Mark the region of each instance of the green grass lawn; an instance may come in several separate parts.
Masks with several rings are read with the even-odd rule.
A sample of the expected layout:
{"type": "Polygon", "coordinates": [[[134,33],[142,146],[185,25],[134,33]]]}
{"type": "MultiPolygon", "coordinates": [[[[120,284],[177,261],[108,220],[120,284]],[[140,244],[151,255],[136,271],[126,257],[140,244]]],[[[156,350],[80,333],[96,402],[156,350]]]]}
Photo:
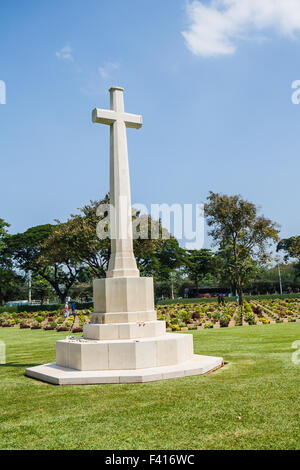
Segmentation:
{"type": "Polygon", "coordinates": [[[25,367],[55,361],[55,340],[65,338],[65,333],[0,328],[0,339],[7,345],[7,364],[0,366],[0,449],[217,449],[300,449],[300,395],[300,366],[292,363],[292,343],[300,338],[300,323],[270,325],[197,331],[193,332],[196,353],[223,356],[227,364],[223,368],[209,375],[146,384],[79,386],[58,387],[24,377],[25,367]]]}

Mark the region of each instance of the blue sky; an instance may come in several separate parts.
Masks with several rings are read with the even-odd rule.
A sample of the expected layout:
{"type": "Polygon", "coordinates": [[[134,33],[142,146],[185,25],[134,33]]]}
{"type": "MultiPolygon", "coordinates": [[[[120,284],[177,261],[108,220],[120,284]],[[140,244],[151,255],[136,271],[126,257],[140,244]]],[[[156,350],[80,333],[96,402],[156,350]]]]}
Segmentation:
{"type": "Polygon", "coordinates": [[[204,202],[210,190],[230,194],[238,193],[261,207],[263,214],[282,225],[281,237],[299,235],[300,107],[291,103],[292,82],[300,78],[300,2],[296,0],[265,0],[263,12],[257,0],[232,0],[205,1],[193,3],[182,0],[28,0],[5,0],[0,5],[0,80],[5,81],[7,89],[6,105],[0,105],[0,155],[1,161],[0,216],[11,224],[11,232],[22,231],[34,225],[52,222],[56,218],[63,220],[91,199],[101,198],[108,191],[109,155],[109,132],[106,126],[91,124],[91,112],[94,107],[108,108],[109,104],[108,88],[114,84],[125,87],[125,108],[127,112],[143,114],[144,126],[140,131],[128,129],[128,139],[133,203],[194,203],[204,202]]]}

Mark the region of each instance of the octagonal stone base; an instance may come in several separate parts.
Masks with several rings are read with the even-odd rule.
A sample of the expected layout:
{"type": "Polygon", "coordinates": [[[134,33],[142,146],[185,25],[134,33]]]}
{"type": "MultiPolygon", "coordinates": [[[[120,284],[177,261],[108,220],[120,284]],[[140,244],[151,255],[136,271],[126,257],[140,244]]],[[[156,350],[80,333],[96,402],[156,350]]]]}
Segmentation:
{"type": "Polygon", "coordinates": [[[26,376],[56,385],[81,385],[112,384],[141,383],[171,379],[200,375],[214,371],[223,366],[223,359],[218,357],[193,355],[191,359],[178,365],[166,366],[135,370],[92,371],[79,371],[72,369],[59,366],[54,363],[47,364],[30,368],[26,370],[26,376]]]}

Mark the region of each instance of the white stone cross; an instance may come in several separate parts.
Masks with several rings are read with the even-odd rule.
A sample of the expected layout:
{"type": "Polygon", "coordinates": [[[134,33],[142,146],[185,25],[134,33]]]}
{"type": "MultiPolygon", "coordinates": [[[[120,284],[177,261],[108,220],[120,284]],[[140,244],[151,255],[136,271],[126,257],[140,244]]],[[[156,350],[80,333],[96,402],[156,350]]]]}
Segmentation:
{"type": "Polygon", "coordinates": [[[127,128],[134,128],[138,129],[142,127],[142,116],[133,114],[125,113],[124,108],[123,88],[113,86],[110,90],[110,110],[106,110],[97,108],[93,110],[92,120],[96,123],[105,124],[110,126],[110,219],[111,241],[111,255],[106,277],[138,277],[139,273],[133,251],[132,226],[131,197],[126,129],[127,128]]]}

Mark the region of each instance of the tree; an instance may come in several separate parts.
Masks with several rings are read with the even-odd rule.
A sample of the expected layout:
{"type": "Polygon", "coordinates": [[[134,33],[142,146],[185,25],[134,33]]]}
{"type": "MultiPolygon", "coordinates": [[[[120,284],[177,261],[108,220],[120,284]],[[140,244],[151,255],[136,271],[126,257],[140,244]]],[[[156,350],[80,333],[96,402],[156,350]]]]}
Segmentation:
{"type": "Polygon", "coordinates": [[[186,263],[186,251],[180,247],[178,241],[172,236],[168,239],[160,239],[155,249],[151,252],[147,252],[147,255],[137,261],[142,275],[154,277],[154,285],[156,294],[170,295],[173,300],[174,296],[174,293],[180,283],[179,280],[181,277],[179,269],[186,263]]]}
{"type": "Polygon", "coordinates": [[[23,277],[15,272],[11,269],[5,268],[0,267],[0,306],[10,300],[20,300],[20,298],[24,297],[26,290],[26,286],[23,277]]]}
{"type": "Polygon", "coordinates": [[[63,303],[72,285],[76,282],[83,267],[65,251],[66,245],[64,246],[57,241],[56,247],[50,237],[57,227],[49,224],[45,225],[33,227],[22,233],[10,236],[8,243],[8,250],[19,268],[27,273],[32,270],[33,276],[39,276],[45,280],[48,281],[59,297],[61,303],[63,303]]]}
{"type": "Polygon", "coordinates": [[[14,272],[12,268],[12,260],[11,255],[8,251],[8,243],[10,236],[7,231],[9,224],[0,218],[0,305],[2,305],[9,300],[15,299],[20,296],[24,294],[24,281],[23,277],[14,272]]]}
{"type": "Polygon", "coordinates": [[[52,229],[52,225],[48,224],[46,225],[36,226],[29,229],[23,233],[13,235],[8,239],[7,248],[9,253],[17,265],[17,267],[27,273],[30,271],[37,274],[43,268],[39,265],[38,261],[42,253],[42,244],[50,234],[52,229]]]}
{"type": "Polygon", "coordinates": [[[54,290],[51,287],[50,283],[42,277],[38,275],[34,275],[32,278],[32,294],[34,299],[38,299],[40,301],[41,305],[44,305],[45,300],[53,295],[54,290]]]}
{"type": "Polygon", "coordinates": [[[204,279],[207,274],[214,274],[216,269],[216,260],[214,255],[211,250],[205,249],[199,250],[187,250],[187,258],[185,267],[185,271],[189,278],[191,280],[195,283],[195,287],[198,289],[200,282],[204,279]]]}
{"type": "Polygon", "coordinates": [[[288,261],[288,259],[292,258],[297,259],[300,263],[300,236],[294,236],[296,237],[291,237],[287,239],[283,239],[278,243],[277,248],[277,252],[281,251],[281,250],[285,252],[285,260],[288,261]]]}
{"type": "MultiPolygon", "coordinates": [[[[92,276],[97,277],[105,277],[111,251],[111,242],[109,238],[99,239],[97,235],[97,226],[99,222],[104,220],[104,215],[97,215],[97,207],[104,204],[108,205],[110,200],[108,194],[102,201],[90,201],[90,203],[82,207],[79,214],[71,215],[69,220],[65,224],[58,221],[58,225],[54,227],[50,235],[43,245],[48,257],[50,253],[61,252],[61,256],[65,253],[72,259],[82,263],[82,265],[89,268],[92,276]]],[[[159,261],[158,258],[163,256],[163,252],[159,253],[159,248],[163,246],[166,248],[168,240],[163,240],[161,236],[163,232],[159,224],[159,239],[151,239],[151,225],[152,221],[149,216],[142,215],[138,212],[133,215],[133,223],[136,229],[136,236],[133,242],[133,246],[138,266],[142,273],[147,273],[150,265],[154,266],[159,261]],[[139,230],[140,225],[143,229],[139,230]],[[142,237],[146,234],[146,238],[142,237]]],[[[172,262],[170,252],[167,260],[169,264],[172,262]]]]}
{"type": "Polygon", "coordinates": [[[106,238],[101,240],[97,237],[96,229],[98,223],[103,217],[97,215],[97,207],[101,204],[108,204],[109,200],[108,196],[101,201],[93,201],[79,209],[81,213],[75,215],[71,214],[70,219],[65,223],[60,222],[55,226],[46,242],[44,244],[45,251],[49,254],[53,255],[59,251],[60,257],[67,253],[68,258],[81,264],[82,266],[89,267],[92,274],[96,277],[105,277],[105,273],[108,265],[110,254],[110,239],[106,238]]]}
{"type": "Polygon", "coordinates": [[[1,269],[11,269],[12,267],[12,260],[11,253],[9,253],[8,248],[8,242],[10,238],[10,236],[7,230],[10,225],[3,219],[0,218],[0,265],[1,269]]]}
{"type": "Polygon", "coordinates": [[[230,288],[233,292],[237,292],[239,295],[240,304],[243,304],[243,289],[249,285],[257,276],[260,269],[260,265],[257,260],[254,259],[250,256],[237,259],[236,258],[232,244],[229,244],[221,248],[217,254],[216,260],[217,270],[217,275],[219,282],[223,287],[230,288]],[[236,268],[238,268],[238,274],[241,280],[242,289],[240,289],[237,280],[237,273],[236,268]]]}
{"type": "Polygon", "coordinates": [[[254,204],[242,199],[241,195],[229,196],[211,192],[205,205],[205,212],[208,226],[212,229],[208,233],[212,237],[214,244],[219,246],[219,253],[223,269],[223,276],[229,276],[239,295],[239,302],[242,307],[243,303],[243,290],[245,285],[254,274],[257,265],[264,265],[270,257],[268,250],[273,242],[278,240],[278,225],[270,220],[258,215],[258,209],[254,204]]]}
{"type": "MultiPolygon", "coordinates": [[[[18,268],[27,272],[32,271],[33,276],[38,276],[49,282],[62,302],[76,283],[83,283],[90,282],[93,277],[104,277],[108,266],[111,248],[111,242],[109,238],[99,239],[97,235],[97,229],[98,223],[104,221],[105,215],[97,215],[98,205],[109,204],[109,194],[101,201],[92,201],[80,209],[80,213],[75,215],[72,214],[67,222],[63,223],[56,221],[56,225],[49,224],[30,228],[26,232],[12,236],[10,240],[10,251],[18,268]]],[[[174,269],[174,262],[170,252],[165,251],[172,246],[172,241],[162,239],[163,231],[159,221],[159,239],[150,238],[152,218],[135,213],[133,217],[133,223],[136,229],[137,236],[133,243],[135,255],[137,259],[138,266],[143,273],[147,266],[159,264],[159,268],[162,274],[162,266],[174,269]],[[146,229],[149,238],[138,235],[146,229]],[[163,250],[159,251],[160,246],[164,246],[163,250]],[[161,263],[163,257],[165,265],[161,263]]]]}
{"type": "Polygon", "coordinates": [[[7,244],[7,239],[9,235],[8,234],[7,229],[9,226],[9,225],[4,219],[0,218],[0,256],[1,256],[0,260],[2,259],[2,255],[4,252],[6,248],[7,244]]]}
{"type": "Polygon", "coordinates": [[[286,263],[289,259],[294,259],[298,261],[293,265],[294,275],[295,280],[300,277],[300,236],[294,236],[296,237],[291,237],[287,239],[283,239],[278,243],[277,248],[277,252],[282,251],[285,253],[285,259],[286,263]]]}

